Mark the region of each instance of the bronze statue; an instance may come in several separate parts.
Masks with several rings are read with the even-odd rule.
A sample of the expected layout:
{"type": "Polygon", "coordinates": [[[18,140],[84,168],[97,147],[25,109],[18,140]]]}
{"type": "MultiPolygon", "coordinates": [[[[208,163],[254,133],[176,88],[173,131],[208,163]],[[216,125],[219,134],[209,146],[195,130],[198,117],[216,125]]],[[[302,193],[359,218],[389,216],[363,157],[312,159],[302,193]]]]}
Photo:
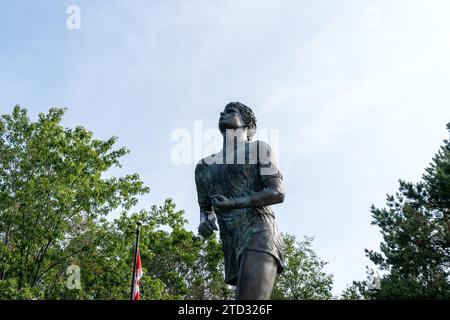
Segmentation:
{"type": "Polygon", "coordinates": [[[203,159],[196,165],[195,178],[200,209],[200,224],[198,230],[203,237],[209,237],[217,228],[216,222],[218,222],[225,260],[225,283],[236,286],[236,299],[240,300],[261,299],[265,300],[270,299],[276,275],[283,270],[283,253],[282,242],[275,223],[275,217],[270,205],[284,202],[283,178],[276,164],[274,156],[269,145],[262,141],[251,141],[256,131],[256,119],[252,110],[238,101],[228,104],[220,115],[219,128],[223,136],[223,149],[218,153],[203,159]]]}

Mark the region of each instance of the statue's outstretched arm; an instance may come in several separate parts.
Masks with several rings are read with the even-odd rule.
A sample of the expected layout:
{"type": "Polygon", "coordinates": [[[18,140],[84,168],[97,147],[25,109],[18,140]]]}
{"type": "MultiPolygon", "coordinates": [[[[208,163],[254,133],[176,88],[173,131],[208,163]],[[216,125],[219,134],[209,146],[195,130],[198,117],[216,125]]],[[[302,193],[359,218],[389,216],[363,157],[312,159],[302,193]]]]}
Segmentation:
{"type": "Polygon", "coordinates": [[[267,206],[283,202],[285,196],[282,177],[270,177],[265,180],[265,189],[253,193],[247,196],[229,199],[222,195],[213,195],[211,198],[212,204],[215,212],[218,213],[240,208],[254,208],[267,206]]]}

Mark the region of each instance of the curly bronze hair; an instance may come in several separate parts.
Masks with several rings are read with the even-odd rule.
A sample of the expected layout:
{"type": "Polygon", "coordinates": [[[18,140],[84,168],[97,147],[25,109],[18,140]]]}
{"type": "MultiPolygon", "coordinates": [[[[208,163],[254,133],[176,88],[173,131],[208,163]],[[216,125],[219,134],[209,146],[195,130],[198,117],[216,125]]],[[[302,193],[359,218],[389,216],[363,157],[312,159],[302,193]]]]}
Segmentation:
{"type": "Polygon", "coordinates": [[[251,108],[239,102],[230,102],[225,106],[225,110],[228,107],[235,107],[240,113],[245,124],[248,129],[248,140],[250,141],[256,132],[257,124],[257,120],[254,113],[251,108]]]}

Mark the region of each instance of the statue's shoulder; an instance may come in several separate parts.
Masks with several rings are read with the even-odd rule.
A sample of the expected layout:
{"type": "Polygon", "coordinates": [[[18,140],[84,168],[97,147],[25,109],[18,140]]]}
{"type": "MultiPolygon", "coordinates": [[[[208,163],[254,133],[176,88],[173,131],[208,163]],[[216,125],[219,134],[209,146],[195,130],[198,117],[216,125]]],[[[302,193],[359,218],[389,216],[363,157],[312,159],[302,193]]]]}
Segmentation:
{"type": "Polygon", "coordinates": [[[270,152],[271,148],[269,144],[266,142],[262,140],[254,140],[256,141],[252,141],[248,142],[250,155],[251,154],[256,154],[258,151],[260,154],[266,152],[270,152]]]}
{"type": "Polygon", "coordinates": [[[217,156],[217,154],[213,154],[209,156],[202,159],[197,162],[196,167],[196,171],[200,170],[204,168],[213,163],[215,163],[215,160],[217,156]]]}
{"type": "Polygon", "coordinates": [[[261,149],[265,150],[270,149],[270,145],[266,142],[262,140],[256,140],[252,142],[255,144],[255,148],[257,146],[261,149]]]}

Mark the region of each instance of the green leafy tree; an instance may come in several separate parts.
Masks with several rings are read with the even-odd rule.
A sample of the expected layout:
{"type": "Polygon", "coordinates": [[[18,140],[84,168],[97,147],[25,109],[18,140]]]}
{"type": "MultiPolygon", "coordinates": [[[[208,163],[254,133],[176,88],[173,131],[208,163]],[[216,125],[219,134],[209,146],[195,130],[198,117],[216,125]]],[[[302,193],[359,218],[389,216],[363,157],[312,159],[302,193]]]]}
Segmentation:
{"type": "Polygon", "coordinates": [[[295,236],[284,234],[282,236],[284,245],[285,257],[285,270],[277,278],[272,296],[272,299],[305,300],[327,300],[332,299],[332,291],[333,276],[325,273],[322,268],[327,264],[318,257],[311,247],[312,242],[312,238],[305,237],[304,241],[297,241],[295,236]]]}
{"type": "MultiPolygon", "coordinates": [[[[359,283],[360,291],[365,298],[378,299],[450,299],[450,144],[449,140],[445,140],[443,144],[423,176],[423,180],[416,184],[400,181],[399,191],[393,196],[387,195],[387,208],[378,209],[372,206],[373,224],[377,225],[381,230],[383,241],[380,246],[380,252],[365,250],[371,261],[381,269],[385,274],[381,280],[380,290],[369,291],[367,282],[359,283]]],[[[450,133],[450,123],[447,127],[450,133]]]]}
{"type": "MultiPolygon", "coordinates": [[[[97,234],[96,239],[88,249],[83,251],[83,255],[78,262],[81,268],[82,298],[89,299],[128,299],[130,294],[133,252],[136,225],[138,221],[142,222],[140,242],[139,248],[144,271],[144,275],[140,282],[140,299],[219,299],[230,297],[232,293],[223,282],[221,262],[223,258],[220,244],[213,238],[206,241],[193,233],[185,229],[184,210],[176,211],[174,202],[169,199],[161,207],[153,206],[150,211],[143,210],[130,216],[124,213],[118,218],[111,222],[104,221],[96,229],[97,234]]],[[[59,287],[64,290],[65,286],[62,282],[59,287]]]]}
{"type": "Polygon", "coordinates": [[[339,300],[363,300],[364,298],[362,294],[361,295],[361,290],[359,286],[358,287],[358,283],[355,282],[351,285],[346,287],[342,292],[339,298],[341,299],[339,300]]]}
{"type": "Polygon", "coordinates": [[[0,126],[0,276],[1,281],[9,280],[17,290],[31,298],[45,298],[52,286],[64,273],[68,261],[80,254],[91,241],[93,234],[88,227],[113,210],[121,207],[127,210],[137,203],[137,196],[148,192],[148,188],[144,186],[136,174],[122,177],[103,178],[102,174],[114,166],[120,166],[119,159],[129,151],[124,148],[112,150],[117,139],[113,137],[105,141],[91,139],[93,134],[82,127],[71,129],[59,125],[66,109],[51,108],[48,114],[40,114],[37,122],[30,122],[26,109],[16,106],[11,115],[1,115],[0,126]]]}

